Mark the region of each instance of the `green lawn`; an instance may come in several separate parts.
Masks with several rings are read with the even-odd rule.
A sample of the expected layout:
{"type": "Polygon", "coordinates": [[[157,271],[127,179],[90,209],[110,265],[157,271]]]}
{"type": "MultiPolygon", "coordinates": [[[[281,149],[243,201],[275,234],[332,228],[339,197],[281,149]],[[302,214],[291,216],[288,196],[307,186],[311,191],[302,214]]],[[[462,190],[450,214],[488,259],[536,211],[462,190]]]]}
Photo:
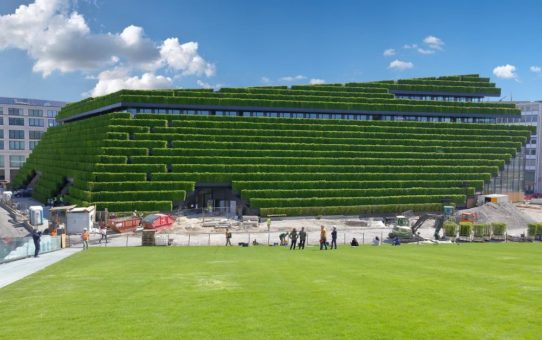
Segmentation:
{"type": "Polygon", "coordinates": [[[542,331],[542,244],[464,244],[462,245],[419,246],[413,245],[351,248],[343,247],[336,251],[320,251],[311,247],[302,252],[276,247],[249,247],[96,248],[75,255],[34,275],[0,290],[0,339],[147,338],[286,338],[290,337],[323,338],[472,338],[540,338],[542,331]]]}

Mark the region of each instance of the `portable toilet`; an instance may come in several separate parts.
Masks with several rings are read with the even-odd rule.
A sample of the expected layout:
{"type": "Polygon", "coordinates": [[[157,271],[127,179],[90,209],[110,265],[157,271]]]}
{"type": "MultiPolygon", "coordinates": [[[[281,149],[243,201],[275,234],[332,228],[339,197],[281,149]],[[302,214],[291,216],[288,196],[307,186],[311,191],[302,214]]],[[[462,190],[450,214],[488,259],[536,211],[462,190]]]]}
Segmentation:
{"type": "Polygon", "coordinates": [[[30,224],[34,226],[38,226],[43,224],[43,207],[41,206],[30,206],[29,209],[29,214],[30,224]]]}
{"type": "Polygon", "coordinates": [[[445,206],[443,207],[444,215],[446,218],[451,217],[454,213],[454,207],[452,206],[445,206]]]}
{"type": "Polygon", "coordinates": [[[66,234],[78,234],[82,233],[83,229],[86,228],[90,231],[91,228],[93,228],[96,212],[94,205],[89,207],[74,208],[66,212],[66,234]]]}

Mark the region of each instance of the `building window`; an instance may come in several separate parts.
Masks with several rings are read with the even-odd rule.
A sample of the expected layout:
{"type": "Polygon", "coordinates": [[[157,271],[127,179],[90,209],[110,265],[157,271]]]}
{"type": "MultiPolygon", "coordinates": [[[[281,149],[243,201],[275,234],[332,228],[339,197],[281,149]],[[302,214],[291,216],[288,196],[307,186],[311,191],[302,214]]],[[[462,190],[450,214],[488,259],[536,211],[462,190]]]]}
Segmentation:
{"type": "Polygon", "coordinates": [[[43,115],[43,110],[37,109],[29,109],[28,111],[28,115],[34,117],[42,117],[43,115]]]}
{"type": "Polygon", "coordinates": [[[14,116],[18,116],[22,115],[22,111],[24,110],[17,108],[8,108],[8,115],[14,116]]]}
{"type": "Polygon", "coordinates": [[[42,137],[44,133],[44,131],[29,130],[29,139],[34,140],[40,140],[42,137]]]}
{"type": "Polygon", "coordinates": [[[16,126],[24,126],[24,118],[19,118],[9,117],[9,125],[16,126]]]}
{"type": "Polygon", "coordinates": [[[0,140],[0,150],[3,150],[4,148],[4,141],[2,140],[0,140]]]}
{"type": "Polygon", "coordinates": [[[54,120],[56,119],[48,119],[48,127],[53,127],[57,125],[56,121],[54,120]]]}
{"type": "Polygon", "coordinates": [[[57,111],[53,110],[49,110],[47,113],[47,117],[50,118],[55,118],[57,115],[57,111]]]}
{"type": "MultiPolygon", "coordinates": [[[[0,117],[0,125],[1,125],[5,124],[3,122],[3,117],[0,117]]],[[[1,111],[0,113],[1,115],[1,111]]]]}
{"type": "Polygon", "coordinates": [[[44,126],[44,119],[38,118],[29,118],[29,126],[45,127],[44,126]]]}
{"type": "Polygon", "coordinates": [[[24,139],[24,130],[9,130],[9,138],[12,139],[24,139]]]}
{"type": "Polygon", "coordinates": [[[25,148],[25,142],[23,141],[9,141],[9,150],[24,150],[25,148]]]}
{"type": "Polygon", "coordinates": [[[0,138],[4,138],[4,130],[0,129],[0,138]]]}
{"type": "Polygon", "coordinates": [[[9,157],[10,163],[10,167],[13,168],[21,168],[25,161],[25,156],[21,155],[10,155],[9,157]]]}
{"type": "Polygon", "coordinates": [[[4,156],[2,155],[0,155],[0,169],[4,169],[5,168],[4,163],[4,156]]]}
{"type": "Polygon", "coordinates": [[[37,145],[40,142],[38,141],[29,141],[29,150],[34,150],[37,145]]]}

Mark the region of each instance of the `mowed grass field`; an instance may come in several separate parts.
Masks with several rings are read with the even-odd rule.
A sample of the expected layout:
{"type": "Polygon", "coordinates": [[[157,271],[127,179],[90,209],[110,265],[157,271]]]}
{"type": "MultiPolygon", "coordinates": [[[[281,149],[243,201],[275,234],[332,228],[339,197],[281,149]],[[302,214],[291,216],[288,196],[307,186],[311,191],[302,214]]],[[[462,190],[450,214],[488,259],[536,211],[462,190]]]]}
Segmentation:
{"type": "Polygon", "coordinates": [[[195,339],[216,338],[249,339],[270,338],[391,338],[433,339],[452,338],[540,339],[542,332],[542,244],[463,244],[457,245],[421,246],[412,245],[352,248],[343,246],[336,251],[320,251],[313,247],[298,252],[278,247],[248,247],[93,248],[75,255],[34,275],[0,290],[0,339],[66,339],[87,338],[108,339],[127,338],[142,339],[191,338],[195,339]]]}

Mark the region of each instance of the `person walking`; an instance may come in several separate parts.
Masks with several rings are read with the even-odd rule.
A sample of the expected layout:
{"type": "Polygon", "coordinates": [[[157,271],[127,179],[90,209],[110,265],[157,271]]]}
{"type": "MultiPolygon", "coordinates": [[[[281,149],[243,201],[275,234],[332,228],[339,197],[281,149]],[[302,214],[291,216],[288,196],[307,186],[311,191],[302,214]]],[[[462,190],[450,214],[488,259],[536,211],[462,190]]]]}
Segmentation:
{"type": "Polygon", "coordinates": [[[327,232],[324,226],[322,224],[320,234],[320,250],[323,250],[324,246],[326,251],[327,249],[327,232]]]}
{"type": "Polygon", "coordinates": [[[305,245],[305,241],[306,241],[307,234],[304,229],[304,227],[303,226],[299,233],[299,244],[298,249],[304,249],[305,245]]]}
{"type": "Polygon", "coordinates": [[[298,234],[296,230],[296,228],[292,228],[294,229],[290,232],[289,237],[291,240],[290,250],[295,250],[296,248],[298,236],[298,234]]]}
{"type": "Polygon", "coordinates": [[[107,237],[107,227],[104,225],[103,224],[100,228],[100,233],[101,237],[99,241],[100,245],[103,239],[107,245],[108,242],[107,237]]]}
{"type": "Polygon", "coordinates": [[[229,230],[229,228],[227,228],[225,233],[226,241],[226,246],[232,246],[231,242],[232,234],[229,230]]]}
{"type": "Polygon", "coordinates": [[[39,257],[40,247],[41,235],[43,234],[37,229],[33,229],[32,233],[31,234],[34,243],[35,249],[34,257],[39,257]]]}
{"type": "Polygon", "coordinates": [[[331,249],[337,249],[337,231],[336,227],[333,227],[333,229],[331,233],[332,240],[331,243],[331,249]]]}
{"type": "Polygon", "coordinates": [[[88,228],[84,228],[82,234],[81,233],[81,237],[83,244],[83,250],[88,250],[88,247],[89,233],[87,229],[88,228]]]}

